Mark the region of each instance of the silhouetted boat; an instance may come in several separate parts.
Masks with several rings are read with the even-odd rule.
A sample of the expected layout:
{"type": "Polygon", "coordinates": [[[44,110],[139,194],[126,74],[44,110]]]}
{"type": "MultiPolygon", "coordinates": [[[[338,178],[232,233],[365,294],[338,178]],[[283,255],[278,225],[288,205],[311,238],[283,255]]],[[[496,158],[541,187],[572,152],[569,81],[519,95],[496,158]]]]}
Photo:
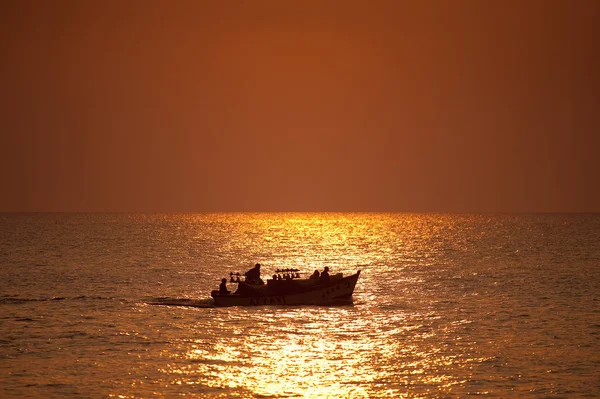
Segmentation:
{"type": "Polygon", "coordinates": [[[237,281],[239,287],[235,293],[227,294],[221,294],[219,290],[212,291],[210,295],[214,298],[215,306],[247,306],[270,305],[322,305],[351,303],[353,292],[360,274],[360,270],[351,276],[343,277],[342,273],[331,275],[328,283],[323,283],[316,279],[302,279],[298,278],[282,279],[269,279],[266,284],[260,285],[250,284],[243,281],[237,281]]]}

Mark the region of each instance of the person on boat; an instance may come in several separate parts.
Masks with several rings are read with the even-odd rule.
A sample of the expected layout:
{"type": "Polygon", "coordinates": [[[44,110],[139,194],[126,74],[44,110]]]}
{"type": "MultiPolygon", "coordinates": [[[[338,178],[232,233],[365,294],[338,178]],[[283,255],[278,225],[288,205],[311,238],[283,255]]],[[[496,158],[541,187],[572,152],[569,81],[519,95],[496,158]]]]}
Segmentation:
{"type": "Polygon", "coordinates": [[[246,283],[250,284],[263,285],[264,283],[262,279],[260,277],[260,269],[261,265],[258,262],[253,268],[249,270],[245,273],[246,279],[246,283]]]}
{"type": "Polygon", "coordinates": [[[320,275],[320,282],[324,284],[330,283],[329,282],[329,268],[326,266],[323,271],[320,275]]]}
{"type": "Polygon", "coordinates": [[[318,280],[320,276],[320,274],[318,270],[315,270],[313,274],[310,277],[311,280],[315,280],[314,279],[318,280]]]}
{"type": "Polygon", "coordinates": [[[225,278],[223,278],[219,287],[219,294],[222,295],[229,295],[230,293],[229,289],[228,291],[227,288],[227,279],[225,278]]]}

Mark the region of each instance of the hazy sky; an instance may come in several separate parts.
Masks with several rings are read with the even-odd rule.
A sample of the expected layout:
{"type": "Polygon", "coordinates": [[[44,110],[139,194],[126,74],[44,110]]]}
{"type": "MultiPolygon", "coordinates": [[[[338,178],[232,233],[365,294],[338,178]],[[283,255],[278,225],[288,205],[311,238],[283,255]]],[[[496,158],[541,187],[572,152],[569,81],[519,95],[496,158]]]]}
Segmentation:
{"type": "Polygon", "coordinates": [[[478,1],[308,1],[199,1],[66,1],[0,1],[0,183],[0,211],[398,211],[403,212],[520,211],[600,211],[600,1],[478,1]]]}

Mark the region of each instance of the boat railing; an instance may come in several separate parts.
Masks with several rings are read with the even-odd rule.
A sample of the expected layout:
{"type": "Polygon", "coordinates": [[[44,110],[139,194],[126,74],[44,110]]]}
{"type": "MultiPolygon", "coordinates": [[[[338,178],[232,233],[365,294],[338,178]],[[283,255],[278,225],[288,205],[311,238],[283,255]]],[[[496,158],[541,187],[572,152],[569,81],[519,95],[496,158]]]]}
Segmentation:
{"type": "Polygon", "coordinates": [[[275,280],[288,280],[297,279],[301,278],[299,269],[289,268],[285,268],[283,269],[276,269],[276,274],[273,274],[272,279],[275,280]]]}
{"type": "Polygon", "coordinates": [[[240,277],[241,276],[239,272],[236,273],[230,272],[230,283],[237,283],[241,282],[240,277]]]}

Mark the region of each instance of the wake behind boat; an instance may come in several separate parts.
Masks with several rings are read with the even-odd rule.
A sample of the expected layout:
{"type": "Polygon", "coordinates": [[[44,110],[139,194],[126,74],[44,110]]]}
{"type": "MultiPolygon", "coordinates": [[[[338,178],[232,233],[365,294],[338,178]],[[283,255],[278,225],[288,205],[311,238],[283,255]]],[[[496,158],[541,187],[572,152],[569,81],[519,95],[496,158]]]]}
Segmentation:
{"type": "MultiPolygon", "coordinates": [[[[237,289],[234,293],[230,293],[225,289],[226,278],[221,284],[221,290],[212,290],[211,295],[214,299],[216,306],[247,306],[270,305],[320,305],[352,303],[352,295],[360,274],[360,270],[355,274],[345,277],[340,273],[322,278],[311,276],[311,278],[301,278],[297,269],[286,269],[276,271],[285,275],[275,275],[264,284],[256,274],[249,271],[246,275],[245,281],[241,281],[239,275],[231,273],[230,282],[239,284],[237,289]]],[[[256,268],[261,269],[258,263],[256,268]]]]}
{"type": "Polygon", "coordinates": [[[210,308],[214,307],[213,300],[209,299],[201,299],[181,298],[177,298],[165,297],[163,298],[154,298],[145,302],[146,304],[151,305],[174,306],[191,307],[206,308],[210,308]]]}

